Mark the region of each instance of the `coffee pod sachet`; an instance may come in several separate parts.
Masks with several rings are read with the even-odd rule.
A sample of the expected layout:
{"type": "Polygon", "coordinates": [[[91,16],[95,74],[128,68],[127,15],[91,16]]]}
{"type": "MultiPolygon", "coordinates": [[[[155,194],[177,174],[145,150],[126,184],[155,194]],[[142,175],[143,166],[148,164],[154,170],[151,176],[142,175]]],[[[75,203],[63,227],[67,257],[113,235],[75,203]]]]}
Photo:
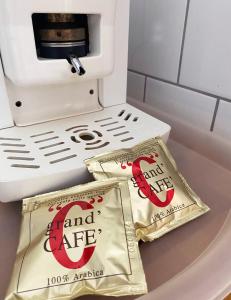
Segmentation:
{"type": "Polygon", "coordinates": [[[152,241],[162,236],[172,230],[206,213],[210,209],[200,199],[189,186],[183,176],[178,170],[175,162],[167,147],[161,138],[154,138],[148,140],[129,149],[124,149],[96,156],[85,161],[88,169],[94,176],[96,180],[121,176],[127,178],[130,190],[133,214],[136,231],[137,239],[145,241],[152,241]]]}
{"type": "Polygon", "coordinates": [[[126,179],[111,179],[100,182],[95,182],[23,200],[22,221],[20,238],[15,265],[10,285],[5,300],[30,300],[34,299],[45,300],[53,299],[58,300],[71,300],[83,295],[91,295],[118,296],[143,294],[147,292],[147,288],[133,223],[128,185],[126,179]]]}

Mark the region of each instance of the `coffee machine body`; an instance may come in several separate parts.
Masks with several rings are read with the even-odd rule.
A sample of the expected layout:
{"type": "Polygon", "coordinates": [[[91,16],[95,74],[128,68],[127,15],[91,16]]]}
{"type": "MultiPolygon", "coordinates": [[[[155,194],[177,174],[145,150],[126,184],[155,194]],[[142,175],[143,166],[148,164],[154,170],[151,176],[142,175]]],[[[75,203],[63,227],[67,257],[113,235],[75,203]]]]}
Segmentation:
{"type": "Polygon", "coordinates": [[[83,160],[101,152],[131,146],[150,137],[161,136],[166,140],[170,131],[170,126],[126,104],[127,64],[129,20],[129,0],[39,0],[24,0],[23,3],[17,0],[2,0],[0,4],[0,49],[1,53],[0,76],[0,165],[1,169],[0,184],[1,201],[10,201],[88,181],[89,177],[83,160]]]}

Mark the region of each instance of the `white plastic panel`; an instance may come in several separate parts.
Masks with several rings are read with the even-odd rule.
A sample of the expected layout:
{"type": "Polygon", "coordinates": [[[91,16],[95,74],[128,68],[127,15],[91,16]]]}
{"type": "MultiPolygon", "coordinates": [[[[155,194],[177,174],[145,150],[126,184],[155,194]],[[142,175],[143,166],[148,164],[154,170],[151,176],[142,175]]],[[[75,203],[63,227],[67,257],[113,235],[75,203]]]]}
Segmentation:
{"type": "Polygon", "coordinates": [[[100,92],[100,100],[101,104],[105,107],[121,104],[126,102],[127,73],[128,46],[129,19],[129,0],[117,0],[116,12],[115,35],[115,63],[113,73],[102,80],[100,80],[99,90],[100,92]]]}
{"type": "Polygon", "coordinates": [[[8,127],[13,126],[13,121],[10,109],[8,96],[7,93],[5,85],[4,77],[2,68],[1,61],[0,62],[0,129],[8,127]]]}
{"type": "Polygon", "coordinates": [[[99,112],[83,115],[26,127],[16,127],[4,130],[0,130],[0,169],[5,171],[0,173],[0,192],[2,201],[9,201],[18,200],[25,197],[52,190],[61,188],[86,181],[88,176],[83,160],[100,153],[115,149],[126,148],[152,137],[162,136],[166,141],[170,131],[170,127],[166,124],[126,104],[104,109],[105,110],[99,112]]]}
{"type": "Polygon", "coordinates": [[[11,107],[12,112],[15,124],[18,126],[24,126],[48,121],[82,114],[100,110],[102,109],[98,101],[98,87],[97,80],[92,80],[79,83],[80,82],[66,84],[54,85],[34,86],[26,88],[18,87],[14,85],[7,79],[7,84],[11,107]]]}
{"type": "Polygon", "coordinates": [[[62,0],[39,0],[24,0],[22,9],[22,3],[17,0],[0,1],[0,36],[1,48],[5,71],[8,78],[16,84],[20,86],[48,84],[82,81],[88,79],[94,79],[101,78],[109,74],[113,71],[114,61],[114,32],[116,4],[116,0],[77,0],[64,1],[62,0]],[[99,24],[100,28],[100,41],[93,41],[95,44],[100,43],[100,54],[81,58],[81,61],[86,71],[85,75],[81,77],[77,76],[71,72],[71,67],[66,60],[42,60],[37,58],[31,14],[36,13],[64,13],[89,14],[100,15],[100,20],[99,24]]]}

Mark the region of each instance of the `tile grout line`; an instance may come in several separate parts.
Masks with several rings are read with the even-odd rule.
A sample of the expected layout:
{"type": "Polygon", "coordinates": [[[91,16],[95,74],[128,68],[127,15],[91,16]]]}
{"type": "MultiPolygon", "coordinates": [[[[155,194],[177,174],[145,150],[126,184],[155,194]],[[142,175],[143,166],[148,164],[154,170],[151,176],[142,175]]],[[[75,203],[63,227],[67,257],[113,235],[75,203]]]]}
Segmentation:
{"type": "Polygon", "coordinates": [[[2,56],[0,53],[0,67],[2,67],[3,74],[5,75],[5,72],[3,62],[2,56]]]}
{"type": "Polygon", "coordinates": [[[180,80],[181,71],[183,56],[185,42],[186,32],[187,25],[188,21],[188,17],[190,4],[190,0],[187,0],[185,16],[183,32],[182,39],[180,55],[178,70],[177,81],[178,84],[180,80]]]}
{"type": "Polygon", "coordinates": [[[145,76],[144,90],[143,97],[143,103],[145,103],[146,96],[147,82],[147,76],[145,76]]]}
{"type": "Polygon", "coordinates": [[[216,103],[213,116],[211,125],[210,130],[212,133],[214,130],[214,128],[217,115],[219,107],[220,101],[219,97],[216,102],[216,103]]]}
{"type": "Polygon", "coordinates": [[[128,69],[129,72],[132,72],[146,77],[146,75],[148,79],[149,78],[165,83],[178,87],[183,88],[190,91],[194,92],[199,93],[206,96],[218,99],[219,98],[220,100],[225,101],[230,103],[231,101],[231,99],[223,97],[207,92],[194,88],[193,88],[180,84],[167,80],[154,76],[137,71],[132,69],[128,69]]]}

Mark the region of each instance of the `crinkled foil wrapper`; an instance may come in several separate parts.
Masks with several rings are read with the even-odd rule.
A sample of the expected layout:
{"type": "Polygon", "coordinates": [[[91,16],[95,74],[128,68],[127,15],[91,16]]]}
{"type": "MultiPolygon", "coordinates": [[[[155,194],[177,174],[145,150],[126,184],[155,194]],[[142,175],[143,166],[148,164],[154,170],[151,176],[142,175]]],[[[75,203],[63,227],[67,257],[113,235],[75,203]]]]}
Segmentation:
{"type": "Polygon", "coordinates": [[[61,300],[75,299],[79,296],[93,294],[109,296],[117,296],[143,294],[147,292],[147,288],[133,223],[129,192],[127,180],[110,179],[100,182],[96,182],[56,192],[34,197],[23,201],[23,219],[17,256],[11,282],[5,300],[37,299],[46,300],[50,299],[61,300]]]}
{"type": "Polygon", "coordinates": [[[89,171],[93,174],[96,180],[121,176],[126,177],[128,180],[131,197],[134,221],[138,240],[151,241],[160,237],[172,230],[206,213],[210,209],[200,199],[189,186],[184,178],[178,170],[175,161],[161,138],[157,137],[146,141],[130,149],[124,149],[100,155],[85,161],[89,171]]]}

